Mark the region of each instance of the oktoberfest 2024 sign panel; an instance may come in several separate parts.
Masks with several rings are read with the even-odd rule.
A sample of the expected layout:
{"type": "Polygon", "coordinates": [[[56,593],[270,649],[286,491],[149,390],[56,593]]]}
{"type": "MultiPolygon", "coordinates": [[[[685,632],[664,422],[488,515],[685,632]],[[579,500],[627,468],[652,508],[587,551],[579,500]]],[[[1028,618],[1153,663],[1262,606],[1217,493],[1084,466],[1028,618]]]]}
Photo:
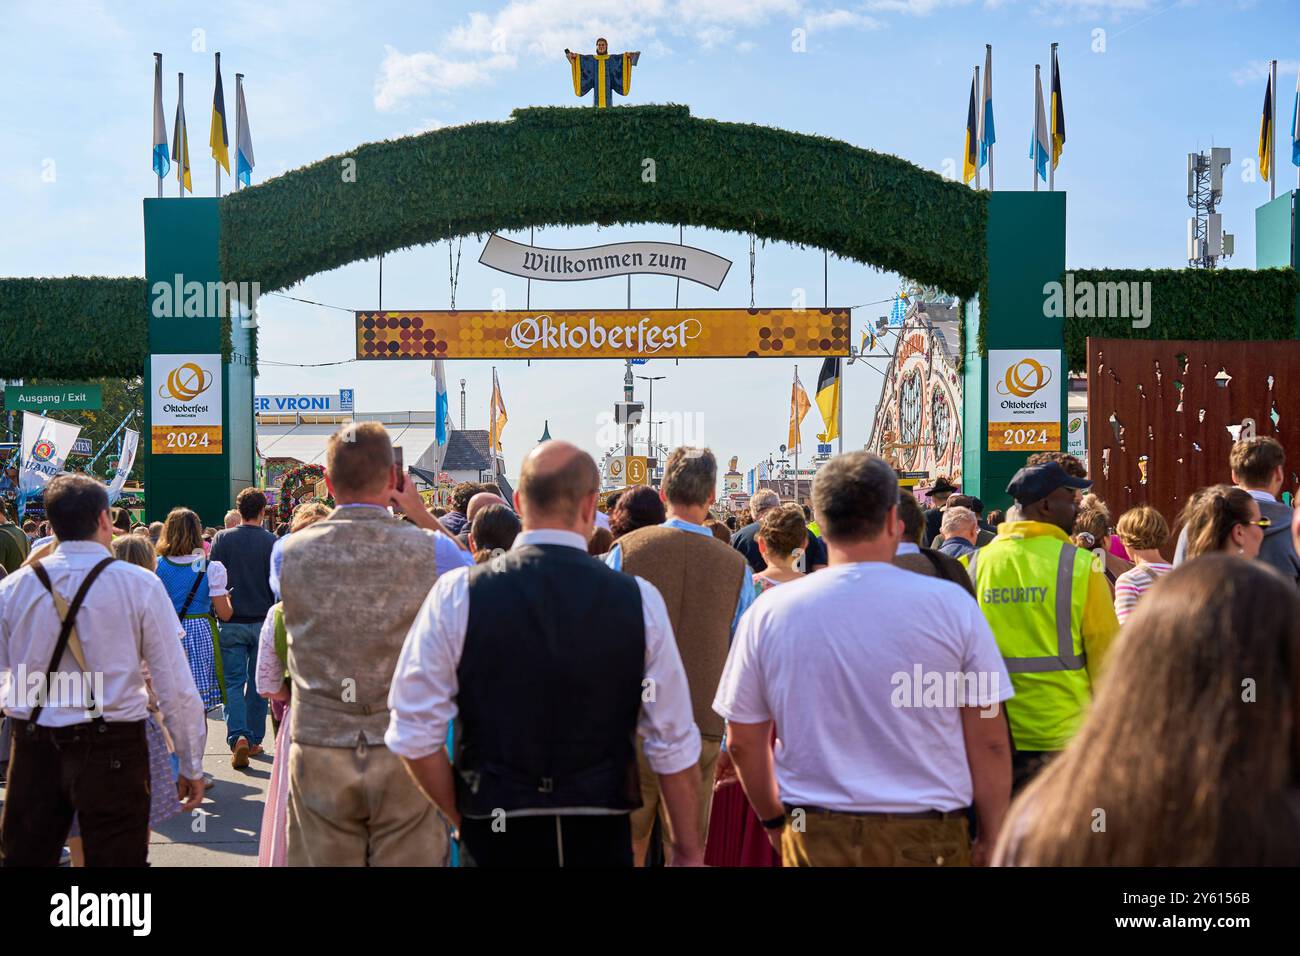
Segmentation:
{"type": "Polygon", "coordinates": [[[1048,350],[990,350],[988,354],[988,451],[1053,451],[1061,449],[1061,351],[1048,350]]]}
{"type": "Polygon", "coordinates": [[[153,354],[151,358],[151,449],[153,454],[218,455],[222,453],[222,399],[221,356],[217,354],[153,354]]]}

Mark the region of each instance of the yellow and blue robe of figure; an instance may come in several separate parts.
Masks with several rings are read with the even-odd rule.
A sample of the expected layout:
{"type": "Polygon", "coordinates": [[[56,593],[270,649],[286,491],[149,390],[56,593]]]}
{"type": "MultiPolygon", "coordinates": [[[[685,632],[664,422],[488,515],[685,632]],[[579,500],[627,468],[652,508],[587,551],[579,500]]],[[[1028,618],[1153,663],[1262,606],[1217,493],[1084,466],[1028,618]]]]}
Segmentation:
{"type": "Polygon", "coordinates": [[[615,55],[583,54],[576,55],[571,63],[572,74],[575,96],[582,96],[589,92],[593,92],[593,105],[599,108],[609,107],[615,92],[626,97],[630,91],[632,69],[640,58],[638,53],[625,53],[615,55]]]}

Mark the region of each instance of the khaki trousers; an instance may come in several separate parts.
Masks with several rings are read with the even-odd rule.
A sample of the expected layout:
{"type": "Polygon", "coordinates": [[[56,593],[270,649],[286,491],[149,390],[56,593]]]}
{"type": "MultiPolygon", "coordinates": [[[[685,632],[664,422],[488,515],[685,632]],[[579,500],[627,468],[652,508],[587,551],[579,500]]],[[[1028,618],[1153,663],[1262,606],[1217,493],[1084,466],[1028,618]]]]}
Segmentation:
{"type": "Polygon", "coordinates": [[[947,819],[910,818],[896,815],[865,816],[827,812],[808,811],[802,818],[802,832],[797,814],[788,822],[781,839],[782,863],[783,867],[884,867],[907,866],[970,866],[971,845],[965,813],[947,813],[947,819]]]}
{"type": "Polygon", "coordinates": [[[360,745],[354,748],[312,746],[294,742],[289,749],[289,778],[287,866],[446,866],[449,844],[447,826],[406,770],[399,757],[383,746],[360,745]]]}
{"type": "MultiPolygon", "coordinates": [[[[665,844],[672,842],[672,834],[659,786],[658,776],[650,766],[643,752],[642,740],[638,736],[637,751],[642,806],[631,814],[630,823],[636,866],[643,866],[646,847],[652,832],[656,815],[662,819],[665,844]]],[[[703,847],[707,832],[715,770],[722,740],[702,737],[699,767],[701,779],[699,815],[700,846],[703,847]]]]}

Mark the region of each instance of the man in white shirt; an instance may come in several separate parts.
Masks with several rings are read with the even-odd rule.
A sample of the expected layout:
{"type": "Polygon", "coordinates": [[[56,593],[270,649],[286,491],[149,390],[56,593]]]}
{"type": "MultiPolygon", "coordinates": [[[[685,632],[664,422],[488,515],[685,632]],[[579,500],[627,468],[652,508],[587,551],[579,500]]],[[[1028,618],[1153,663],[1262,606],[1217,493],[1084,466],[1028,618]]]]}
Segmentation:
{"type": "Polygon", "coordinates": [[[400,756],[423,791],[459,831],[466,857],[478,866],[628,866],[632,861],[628,812],[640,805],[634,736],[641,733],[648,762],[658,776],[675,840],[673,863],[698,866],[703,856],[698,830],[700,734],[692,717],[690,694],[663,598],[648,582],[610,570],[586,552],[596,509],[599,474],[590,456],[568,443],[549,441],[535,448],[524,461],[515,503],[524,528],[510,551],[484,564],[440,576],[409,631],[391,684],[386,745],[400,756]],[[454,771],[445,749],[448,727],[458,716],[454,771]]]}
{"type": "Polygon", "coordinates": [[[177,793],[187,810],[197,808],[204,792],[202,761],[207,729],[201,702],[182,647],[177,615],[158,576],[128,562],[111,560],[113,530],[105,486],[82,474],[56,477],[46,488],[45,507],[60,547],[40,562],[49,590],[33,564],[0,581],[0,702],[12,725],[13,747],[0,832],[0,852],[5,866],[56,866],[74,813],[78,816],[87,866],[144,866],[147,861],[150,801],[148,748],[144,731],[149,697],[140,665],[147,663],[166,727],[175,744],[180,770],[177,793]],[[59,603],[65,603],[76,627],[67,629],[59,603]],[[65,649],[52,661],[61,642],[65,649]]]}
{"type": "Polygon", "coordinates": [[[836,457],[819,471],[813,489],[815,508],[829,551],[828,569],[768,591],[746,614],[735,637],[713,708],[727,720],[727,745],[745,792],[786,866],[951,865],[986,862],[1009,803],[1011,780],[1009,735],[1000,703],[1014,693],[996,642],[977,605],[957,584],[909,572],[891,563],[902,534],[896,473],[883,459],[864,451],[836,457]],[[972,849],[966,811],[973,803],[978,819],[978,841],[972,849]],[[778,735],[775,756],[768,740],[774,720],[778,735]]]}

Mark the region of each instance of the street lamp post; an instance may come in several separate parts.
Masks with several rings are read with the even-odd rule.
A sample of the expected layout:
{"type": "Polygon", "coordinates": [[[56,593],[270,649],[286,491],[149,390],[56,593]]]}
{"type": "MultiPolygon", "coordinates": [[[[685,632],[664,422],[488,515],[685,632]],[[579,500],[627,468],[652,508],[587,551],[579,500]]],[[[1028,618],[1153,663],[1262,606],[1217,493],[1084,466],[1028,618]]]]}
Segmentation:
{"type": "Polygon", "coordinates": [[[648,459],[655,458],[653,428],[654,428],[653,409],[653,388],[654,382],[665,379],[667,376],[649,376],[636,375],[635,378],[650,382],[649,391],[649,396],[647,438],[648,459]]]}

